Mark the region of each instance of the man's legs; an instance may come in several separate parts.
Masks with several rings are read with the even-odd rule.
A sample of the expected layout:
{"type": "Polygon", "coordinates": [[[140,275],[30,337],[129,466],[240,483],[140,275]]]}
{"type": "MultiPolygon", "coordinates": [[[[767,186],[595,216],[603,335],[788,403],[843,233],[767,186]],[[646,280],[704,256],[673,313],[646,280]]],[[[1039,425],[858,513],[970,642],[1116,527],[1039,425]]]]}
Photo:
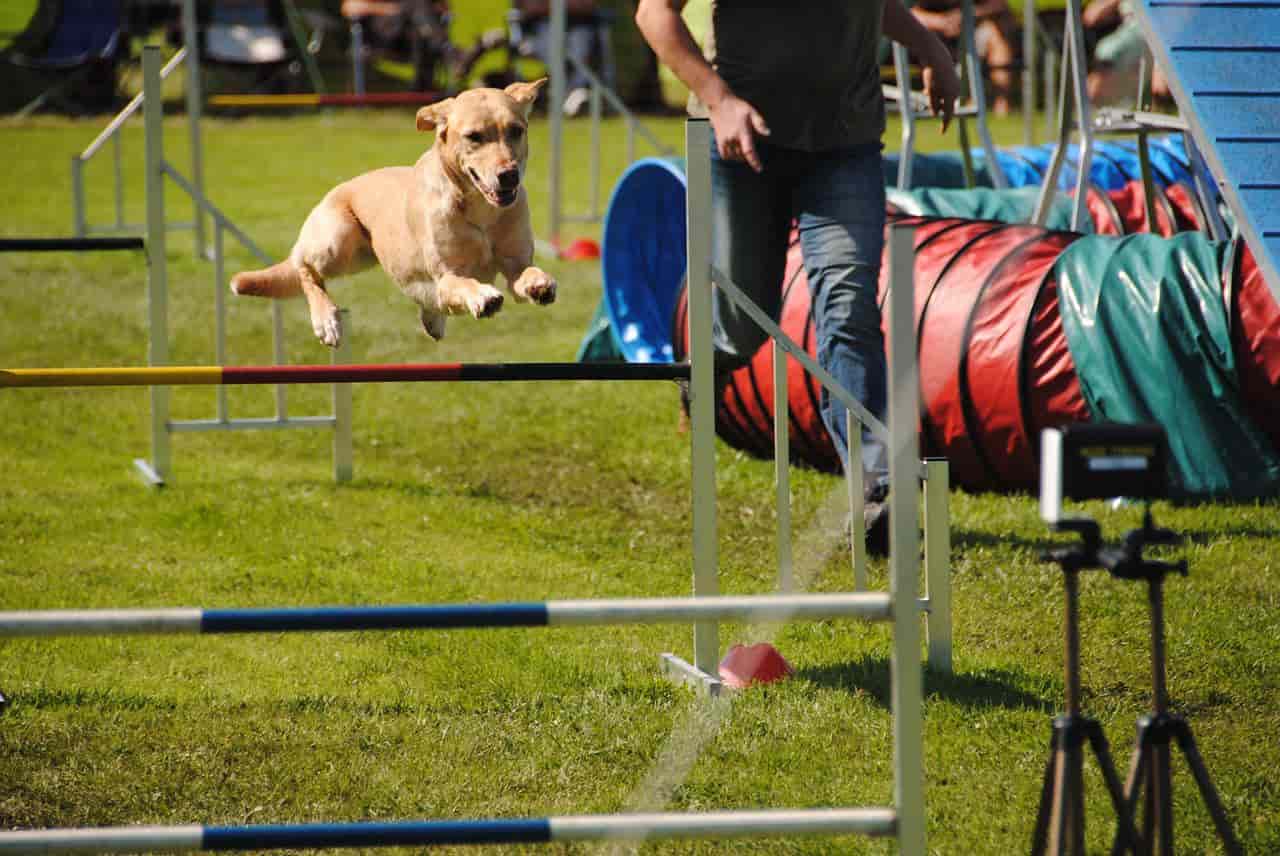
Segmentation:
{"type": "MultiPolygon", "coordinates": [[[[780,173],[785,164],[781,153],[757,141],[758,150],[765,168],[763,173],[756,173],[744,162],[720,160],[713,133],[711,143],[712,217],[712,263],[740,288],[772,319],[779,318],[787,241],[791,218],[790,197],[786,176],[780,173]]],[[[713,295],[715,360],[718,375],[725,375],[748,362],[767,339],[766,334],[717,287],[713,295]]]]}
{"type": "MultiPolygon", "coordinates": [[[[793,196],[810,290],[819,363],[877,418],[883,419],[886,411],[886,367],[877,292],[883,240],[885,202],[881,161],[878,145],[843,152],[810,156],[808,171],[795,182],[793,196]]],[[[864,428],[862,464],[869,496],[882,495],[888,481],[887,452],[881,441],[864,428]]],[[[845,405],[823,391],[823,418],[844,464],[848,467],[845,405]]]]}

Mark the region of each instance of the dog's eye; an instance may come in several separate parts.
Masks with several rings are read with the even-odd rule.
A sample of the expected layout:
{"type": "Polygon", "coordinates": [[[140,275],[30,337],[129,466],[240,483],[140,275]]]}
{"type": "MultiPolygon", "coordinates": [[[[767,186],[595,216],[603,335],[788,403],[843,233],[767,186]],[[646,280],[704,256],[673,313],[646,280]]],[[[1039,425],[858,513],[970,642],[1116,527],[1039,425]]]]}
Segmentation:
{"type": "Polygon", "coordinates": [[[524,136],[524,128],[519,126],[513,126],[508,131],[508,138],[514,142],[518,141],[524,136]]]}
{"type": "Polygon", "coordinates": [[[465,135],[466,140],[474,144],[482,143],[484,139],[483,133],[478,131],[473,131],[466,134],[465,135]]]}

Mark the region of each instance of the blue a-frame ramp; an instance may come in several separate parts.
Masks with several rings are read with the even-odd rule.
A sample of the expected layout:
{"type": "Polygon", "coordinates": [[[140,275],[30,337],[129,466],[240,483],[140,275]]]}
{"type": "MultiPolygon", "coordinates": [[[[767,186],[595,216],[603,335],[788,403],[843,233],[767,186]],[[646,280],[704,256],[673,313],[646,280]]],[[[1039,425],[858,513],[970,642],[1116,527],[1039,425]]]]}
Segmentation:
{"type": "Polygon", "coordinates": [[[1231,208],[1274,296],[1280,301],[1280,55],[1280,0],[1141,0],[1134,5],[1157,63],[1163,65],[1182,115],[1220,185],[1221,193],[1231,208]]]}

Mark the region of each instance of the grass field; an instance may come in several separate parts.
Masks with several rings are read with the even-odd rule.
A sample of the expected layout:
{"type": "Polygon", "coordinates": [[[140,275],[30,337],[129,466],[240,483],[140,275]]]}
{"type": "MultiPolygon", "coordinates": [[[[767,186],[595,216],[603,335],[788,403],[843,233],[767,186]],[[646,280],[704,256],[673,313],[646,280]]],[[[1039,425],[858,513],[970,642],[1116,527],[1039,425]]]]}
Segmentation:
{"type": "MultiPolygon", "coordinates": [[[[173,637],[0,642],[0,686],[13,702],[0,721],[0,827],[528,816],[628,810],[887,805],[892,793],[887,629],[839,622],[722,628],[723,643],[771,638],[798,669],[795,678],[713,707],[658,677],[659,652],[689,653],[692,632],[683,626],[210,638],[173,637]]],[[[373,385],[356,388],[355,481],[332,484],[327,433],[267,432],[175,436],[174,484],[159,493],[140,486],[129,461],[148,452],[145,391],[6,391],[0,401],[0,609],[452,602],[688,594],[691,574],[688,435],[676,432],[678,397],[672,384],[566,385],[373,385]]],[[[926,674],[925,757],[930,851],[946,854],[1014,853],[1027,849],[1053,714],[1061,702],[1061,575],[1037,556],[1051,542],[1031,497],[953,494],[956,674],[926,674]]],[[[1168,584],[1170,686],[1175,708],[1187,714],[1247,853],[1280,852],[1280,556],[1275,505],[1158,506],[1157,521],[1186,533],[1191,575],[1168,584]]],[[[404,112],[344,112],[205,122],[206,171],[212,200],[271,253],[285,253],[306,211],[333,182],[377,165],[412,162],[427,142],[404,112]]],[[[145,267],[137,255],[0,255],[0,366],[140,365],[146,356],[145,267]]],[[[377,271],[335,286],[336,300],[351,309],[355,361],[570,360],[601,293],[595,264],[549,262],[561,282],[560,301],[548,309],[510,305],[492,321],[453,320],[443,343],[425,340],[409,304],[377,271]]],[[[1150,687],[1143,590],[1096,574],[1082,578],[1085,707],[1102,722],[1123,764],[1150,687]]],[[[0,126],[0,149],[9,165],[0,218],[3,236],[65,236],[72,224],[68,160],[96,134],[101,122],[45,119],[0,126]]],[[[774,583],[772,465],[719,447],[721,586],[728,593],[768,592],[774,583]]],[[[174,363],[212,363],[213,274],[180,235],[170,242],[170,313],[174,363]]],[[[799,576],[812,591],[849,589],[848,556],[815,521],[839,481],[801,470],[793,478],[799,576]]],[[[230,364],[270,362],[266,305],[232,299],[230,364]]],[[[1174,768],[1179,852],[1216,852],[1212,830],[1184,767],[1174,768]]],[[[735,843],[733,853],[890,852],[885,841],[793,839],[735,843]]],[[[142,220],[140,127],[125,131],[126,219],[142,220]]],[[[1090,852],[1108,847],[1111,812],[1092,764],[1087,778],[1090,852]]],[[[299,302],[287,310],[291,361],[326,361],[299,302]]],[[[536,123],[530,177],[538,229],[545,221],[546,127],[536,123]]],[[[111,219],[108,160],[93,165],[90,203],[96,221],[111,219]]],[[[211,390],[176,391],[175,418],[211,416],[211,390]]],[[[1137,524],[1140,511],[1092,505],[1110,536],[1137,524]]],[[[270,415],[270,393],[233,390],[235,415],[270,415]]],[[[324,412],[325,389],[295,388],[290,412],[324,412]]],[[[172,161],[186,165],[183,121],[173,116],[165,127],[172,161]]],[[[621,168],[621,129],[609,125],[606,189],[621,168]]],[[[586,124],[570,123],[567,162],[586,162],[586,124]]],[[[646,852],[711,852],[725,847],[691,841],[647,846],[646,852]]],[[[576,173],[566,194],[571,208],[585,208],[586,178],[576,173]]],[[[680,145],[681,122],[655,122],[661,138],[680,145]]],[[[1011,142],[1018,125],[997,128],[1011,142]]]]}

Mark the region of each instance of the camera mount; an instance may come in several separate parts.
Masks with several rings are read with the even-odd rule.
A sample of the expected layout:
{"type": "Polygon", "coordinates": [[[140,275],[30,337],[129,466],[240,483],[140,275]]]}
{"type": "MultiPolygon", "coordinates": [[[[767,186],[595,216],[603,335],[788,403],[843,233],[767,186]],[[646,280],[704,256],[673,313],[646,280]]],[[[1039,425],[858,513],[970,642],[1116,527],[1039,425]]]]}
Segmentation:
{"type": "Polygon", "coordinates": [[[1167,439],[1161,425],[1083,424],[1043,431],[1041,449],[1041,515],[1054,531],[1075,531],[1082,543],[1045,551],[1043,559],[1057,563],[1063,570],[1066,596],[1065,712],[1053,720],[1052,754],[1046,768],[1031,853],[1045,854],[1047,844],[1057,854],[1085,854],[1082,781],[1083,745],[1086,739],[1098,761],[1118,820],[1112,853],[1174,853],[1170,743],[1176,741],[1188,764],[1227,854],[1242,852],[1186,720],[1168,711],[1163,600],[1163,583],[1170,573],[1187,574],[1187,561],[1169,562],[1145,558],[1147,545],[1182,543],[1180,535],[1155,525],[1149,500],[1166,495],[1167,439]],[[1151,624],[1152,713],[1139,719],[1136,743],[1123,790],[1118,780],[1100,724],[1079,712],[1078,572],[1089,569],[1105,569],[1113,578],[1147,582],[1151,624]],[[1067,517],[1062,514],[1063,496],[1075,499],[1127,496],[1146,500],[1142,527],[1128,531],[1117,545],[1103,544],[1099,523],[1087,517],[1067,517]],[[1134,826],[1135,811],[1145,796],[1141,835],[1134,826]]]}

